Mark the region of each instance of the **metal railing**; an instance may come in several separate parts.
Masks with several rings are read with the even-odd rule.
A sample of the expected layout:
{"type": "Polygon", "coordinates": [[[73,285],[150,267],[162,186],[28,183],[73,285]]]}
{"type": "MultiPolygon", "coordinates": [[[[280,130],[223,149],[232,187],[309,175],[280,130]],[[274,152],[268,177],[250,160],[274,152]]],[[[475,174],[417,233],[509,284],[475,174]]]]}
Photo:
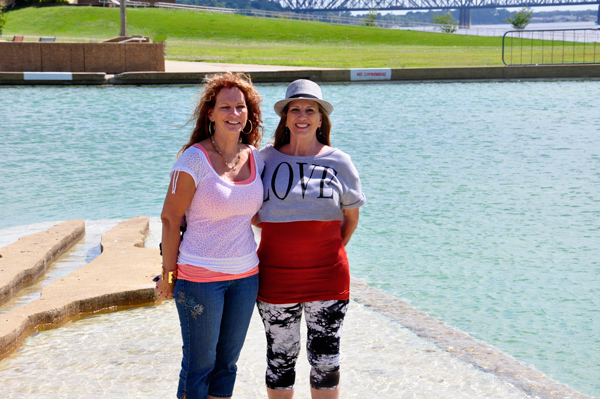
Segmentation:
{"type": "Polygon", "coordinates": [[[151,6],[152,5],[148,2],[134,1],[129,1],[129,0],[125,2],[125,5],[131,7],[131,6],[137,9],[137,7],[144,7],[146,10],[146,8],[151,6]]]}
{"type": "MultiPolygon", "coordinates": [[[[142,7],[146,8],[151,6],[151,3],[147,2],[136,1],[132,1],[126,0],[125,5],[129,7],[133,7],[137,9],[137,7],[142,7]]],[[[104,5],[120,6],[120,0],[99,0],[99,3],[104,5]]]]}
{"type": "Polygon", "coordinates": [[[171,3],[155,2],[154,7],[162,8],[175,9],[187,10],[208,12],[225,13],[232,14],[236,12],[236,9],[216,7],[199,6],[195,5],[181,4],[171,3]]]}
{"type": "Polygon", "coordinates": [[[119,6],[119,2],[115,0],[99,0],[99,3],[103,5],[103,7],[107,5],[119,6]]]}
{"type": "Polygon", "coordinates": [[[502,60],[504,64],[509,66],[538,65],[583,64],[600,64],[600,29],[586,28],[584,29],[524,30],[506,32],[503,36],[502,43],[502,60]]]}

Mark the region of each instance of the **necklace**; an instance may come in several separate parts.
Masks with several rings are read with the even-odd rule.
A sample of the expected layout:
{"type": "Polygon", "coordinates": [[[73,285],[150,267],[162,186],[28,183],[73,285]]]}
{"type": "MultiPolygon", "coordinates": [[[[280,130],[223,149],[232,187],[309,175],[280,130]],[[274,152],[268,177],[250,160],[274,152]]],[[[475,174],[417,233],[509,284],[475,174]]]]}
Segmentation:
{"type": "Polygon", "coordinates": [[[219,148],[216,144],[212,135],[210,138],[212,144],[217,152],[220,154],[224,161],[226,166],[235,171],[238,164],[240,160],[240,154],[242,150],[241,148],[238,148],[237,156],[233,165],[227,161],[226,157],[224,156],[219,148]]]}

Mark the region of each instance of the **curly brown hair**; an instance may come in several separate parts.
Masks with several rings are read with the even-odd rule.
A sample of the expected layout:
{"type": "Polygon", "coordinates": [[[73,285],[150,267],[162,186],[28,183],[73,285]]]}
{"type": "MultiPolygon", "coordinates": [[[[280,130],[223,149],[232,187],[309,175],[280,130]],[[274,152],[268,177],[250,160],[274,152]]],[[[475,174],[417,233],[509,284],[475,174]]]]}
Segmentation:
{"type": "Polygon", "coordinates": [[[211,122],[208,117],[208,112],[216,106],[216,97],[222,89],[237,88],[243,93],[248,111],[248,121],[250,121],[252,129],[247,133],[243,132],[248,129],[248,122],[241,133],[242,143],[251,145],[258,148],[261,142],[263,129],[262,122],[262,117],[260,106],[262,100],[252,84],[250,77],[242,73],[234,74],[227,72],[222,74],[209,75],[204,80],[204,89],[200,96],[199,102],[195,109],[190,121],[196,124],[191,134],[189,142],[182,147],[180,154],[190,147],[210,137],[209,128],[211,122]]]}
{"type": "MultiPolygon", "coordinates": [[[[282,115],[279,123],[274,133],[274,141],[273,145],[277,150],[290,142],[290,134],[286,131],[287,115],[290,102],[283,109],[281,113],[282,115]]],[[[331,128],[331,122],[325,110],[320,104],[317,103],[319,111],[322,117],[321,132],[316,135],[318,141],[328,146],[331,146],[330,138],[331,128]]]]}

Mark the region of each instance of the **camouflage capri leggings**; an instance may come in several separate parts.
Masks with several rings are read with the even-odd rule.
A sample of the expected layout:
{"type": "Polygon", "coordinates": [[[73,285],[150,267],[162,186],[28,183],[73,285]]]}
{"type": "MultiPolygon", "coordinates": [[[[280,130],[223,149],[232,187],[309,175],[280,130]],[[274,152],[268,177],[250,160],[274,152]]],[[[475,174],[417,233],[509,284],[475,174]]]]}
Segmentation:
{"type": "Polygon", "coordinates": [[[294,388],[295,378],[295,365],[299,354],[301,342],[300,325],[303,308],[306,317],[307,331],[307,356],[311,367],[310,383],[313,388],[321,390],[334,390],[338,388],[339,380],[340,354],[340,342],[342,323],[347,310],[349,301],[331,300],[279,305],[257,301],[257,306],[265,327],[267,342],[267,360],[266,383],[267,387],[276,390],[290,390],[294,388]]]}

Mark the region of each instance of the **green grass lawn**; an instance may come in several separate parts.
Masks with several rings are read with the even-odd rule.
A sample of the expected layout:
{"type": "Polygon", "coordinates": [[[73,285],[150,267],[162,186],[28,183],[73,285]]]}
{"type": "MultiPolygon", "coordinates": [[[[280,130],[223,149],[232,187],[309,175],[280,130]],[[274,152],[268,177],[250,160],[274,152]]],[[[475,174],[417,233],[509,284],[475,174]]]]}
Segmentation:
{"type": "MultiPolygon", "coordinates": [[[[167,59],[212,62],[323,67],[432,67],[501,65],[501,38],[474,36],[334,25],[324,23],[255,18],[246,16],[199,13],[190,11],[127,8],[127,24],[129,33],[153,37],[167,34],[167,59]]],[[[31,7],[7,13],[8,20],[4,30],[4,38],[10,38],[14,35],[25,35],[36,41],[39,36],[56,36],[58,41],[99,41],[118,36],[120,29],[119,9],[115,8],[81,7],[31,7]]]]}
{"type": "Polygon", "coordinates": [[[501,49],[497,47],[474,48],[462,47],[391,45],[365,45],[358,43],[347,43],[343,45],[327,44],[309,44],[260,42],[228,43],[211,41],[201,42],[168,42],[167,59],[177,60],[272,65],[304,66],[333,68],[370,67],[431,67],[501,65],[501,49]]]}

